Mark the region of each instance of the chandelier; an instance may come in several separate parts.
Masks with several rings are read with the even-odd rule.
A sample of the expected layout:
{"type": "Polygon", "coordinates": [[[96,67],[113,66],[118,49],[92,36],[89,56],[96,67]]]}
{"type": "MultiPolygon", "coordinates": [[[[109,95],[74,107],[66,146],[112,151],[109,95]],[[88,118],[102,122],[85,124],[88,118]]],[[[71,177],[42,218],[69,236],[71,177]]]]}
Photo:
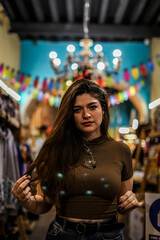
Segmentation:
{"type": "Polygon", "coordinates": [[[74,55],[75,50],[75,46],[70,43],[67,47],[68,52],[66,61],[64,62],[63,69],[60,69],[61,60],[57,57],[57,53],[53,51],[49,53],[50,61],[51,65],[55,73],[59,78],[65,82],[68,87],[75,80],[81,78],[92,80],[96,82],[103,87],[105,87],[108,85],[106,79],[111,82],[111,74],[118,74],[120,68],[121,60],[121,51],[117,49],[113,54],[115,57],[113,63],[113,71],[111,72],[108,71],[109,64],[106,58],[103,53],[103,47],[99,44],[95,45],[94,51],[90,50],[93,45],[93,40],[89,38],[89,28],[88,28],[90,8],[90,0],[85,0],[84,8],[83,25],[84,38],[80,40],[79,44],[82,48],[82,50],[74,55]]]}

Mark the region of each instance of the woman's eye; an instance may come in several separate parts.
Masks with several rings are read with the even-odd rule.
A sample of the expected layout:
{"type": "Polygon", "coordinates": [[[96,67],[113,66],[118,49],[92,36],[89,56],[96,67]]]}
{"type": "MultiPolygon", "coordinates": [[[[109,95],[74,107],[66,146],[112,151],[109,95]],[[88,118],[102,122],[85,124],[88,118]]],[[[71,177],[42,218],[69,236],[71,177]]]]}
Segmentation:
{"type": "Polygon", "coordinates": [[[95,105],[88,107],[92,110],[96,109],[98,107],[95,105]]]}
{"type": "Polygon", "coordinates": [[[79,113],[81,109],[77,109],[79,108],[73,110],[74,113],[79,113]]]}

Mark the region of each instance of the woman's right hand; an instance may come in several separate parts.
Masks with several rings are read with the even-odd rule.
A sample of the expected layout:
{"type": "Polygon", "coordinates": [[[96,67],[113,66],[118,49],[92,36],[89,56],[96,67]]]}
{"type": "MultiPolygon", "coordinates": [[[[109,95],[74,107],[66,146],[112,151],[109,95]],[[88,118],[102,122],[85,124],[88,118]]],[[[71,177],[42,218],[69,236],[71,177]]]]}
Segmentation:
{"type": "Polygon", "coordinates": [[[31,193],[31,189],[29,185],[29,184],[31,180],[31,176],[23,175],[25,176],[23,176],[17,180],[12,189],[12,192],[15,197],[21,202],[27,202],[30,198],[32,194],[31,193]]]}
{"type": "Polygon", "coordinates": [[[12,192],[15,197],[21,202],[22,206],[28,210],[29,211],[35,214],[40,214],[45,213],[49,211],[53,205],[52,201],[50,201],[47,197],[44,199],[43,193],[40,187],[40,184],[37,184],[37,195],[32,195],[31,193],[31,189],[29,185],[29,184],[31,180],[31,176],[27,176],[25,175],[16,181],[16,182],[13,187],[12,192]]]}

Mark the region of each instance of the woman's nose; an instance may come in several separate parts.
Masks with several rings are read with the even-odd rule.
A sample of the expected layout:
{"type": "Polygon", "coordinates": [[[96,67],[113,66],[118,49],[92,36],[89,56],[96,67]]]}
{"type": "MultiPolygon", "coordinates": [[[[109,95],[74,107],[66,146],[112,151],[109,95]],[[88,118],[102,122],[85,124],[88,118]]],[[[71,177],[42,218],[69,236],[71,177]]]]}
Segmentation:
{"type": "Polygon", "coordinates": [[[91,115],[87,109],[84,109],[83,114],[83,118],[89,118],[91,115]]]}

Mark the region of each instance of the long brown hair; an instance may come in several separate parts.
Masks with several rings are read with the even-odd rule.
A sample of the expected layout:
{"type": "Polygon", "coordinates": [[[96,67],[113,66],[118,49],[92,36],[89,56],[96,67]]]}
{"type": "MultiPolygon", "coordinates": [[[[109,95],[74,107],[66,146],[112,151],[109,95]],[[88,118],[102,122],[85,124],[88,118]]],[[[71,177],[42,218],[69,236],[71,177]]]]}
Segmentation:
{"type": "Polygon", "coordinates": [[[109,116],[108,101],[106,93],[99,85],[89,80],[84,79],[80,79],[76,81],[68,88],[63,97],[57,113],[55,121],[51,132],[40,151],[38,155],[27,171],[28,175],[32,172],[35,167],[36,169],[36,177],[34,180],[38,179],[41,185],[42,189],[47,196],[54,200],[56,199],[56,195],[60,188],[61,184],[65,178],[68,171],[71,167],[75,167],[79,162],[82,150],[83,150],[83,138],[81,132],[76,128],[73,117],[73,108],[76,97],[84,93],[87,93],[94,97],[98,99],[104,112],[104,114],[101,126],[101,131],[102,135],[105,135],[107,139],[111,139],[108,133],[109,120],[109,116]]]}

